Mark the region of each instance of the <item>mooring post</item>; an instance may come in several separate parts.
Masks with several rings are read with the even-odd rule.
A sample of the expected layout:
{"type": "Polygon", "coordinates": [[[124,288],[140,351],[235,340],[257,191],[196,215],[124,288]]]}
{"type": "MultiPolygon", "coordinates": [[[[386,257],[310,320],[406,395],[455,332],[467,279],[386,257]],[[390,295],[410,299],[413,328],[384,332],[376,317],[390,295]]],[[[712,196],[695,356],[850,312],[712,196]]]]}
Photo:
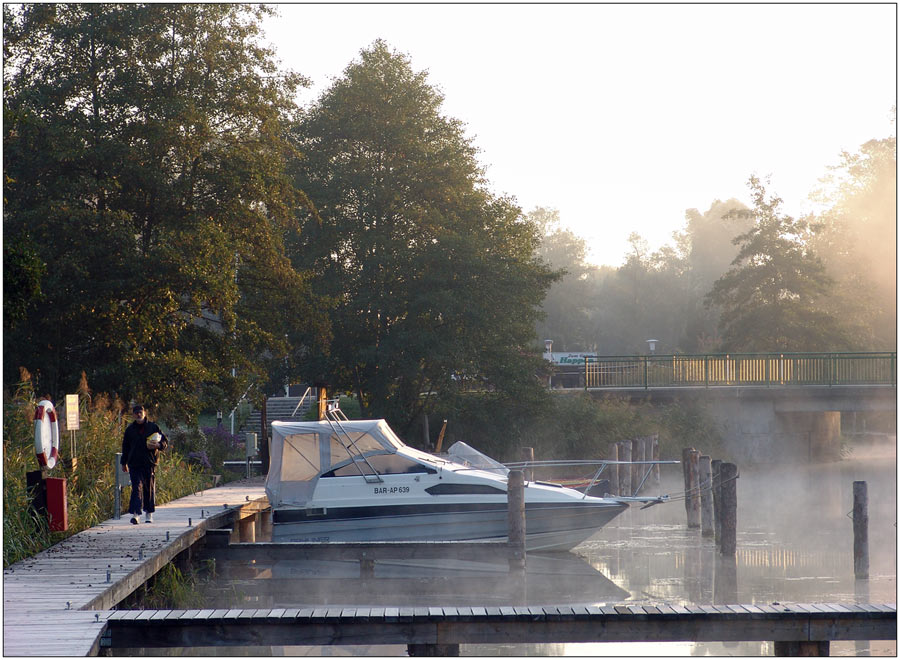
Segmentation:
{"type": "MultiPolygon", "coordinates": [[[[641,470],[643,466],[635,464],[631,464],[631,492],[628,494],[635,495],[639,494],[637,491],[640,484],[642,474],[641,470]]],[[[630,460],[635,462],[641,460],[641,438],[635,438],[631,440],[631,458],[630,460]]]]}
{"type": "Polygon", "coordinates": [[[720,467],[720,490],[722,497],[721,512],[722,516],[721,529],[721,538],[719,546],[720,554],[733,557],[736,553],[737,500],[737,494],[736,483],[738,476],[737,466],[732,463],[722,463],[720,467]]]}
{"type": "MultiPolygon", "coordinates": [[[[640,440],[640,456],[639,460],[644,461],[650,460],[651,456],[650,439],[649,437],[642,437],[640,440]]],[[[646,465],[639,465],[639,474],[638,483],[644,480],[650,466],[646,465]]],[[[644,482],[645,487],[649,485],[647,481],[644,482]]]]}
{"type": "MultiPolygon", "coordinates": [[[[615,464],[610,465],[610,489],[612,494],[619,495],[623,494],[620,489],[619,465],[614,463],[615,464]]],[[[621,443],[613,443],[611,446],[611,460],[616,461],[621,460],[620,455],[620,451],[621,443]]]]}
{"type": "Polygon", "coordinates": [[[526,525],[525,514],[524,473],[520,470],[511,470],[508,475],[508,543],[512,551],[509,560],[510,569],[524,570],[526,560],[525,547],[526,525]]]}
{"type": "Polygon", "coordinates": [[[721,515],[720,508],[721,506],[720,475],[722,459],[713,459],[711,462],[711,470],[714,513],[714,523],[715,543],[717,547],[720,543],[721,537],[721,515]]]}
{"type": "Polygon", "coordinates": [[[700,528],[701,524],[700,513],[700,492],[699,463],[700,451],[693,449],[687,449],[683,455],[685,460],[686,472],[685,478],[686,482],[686,496],[687,524],[688,528],[700,528]]]}
{"type": "Polygon", "coordinates": [[[693,448],[682,448],[682,460],[681,460],[683,472],[685,500],[684,501],[685,511],[689,523],[690,520],[690,497],[691,489],[690,466],[690,459],[693,448]]]}
{"type": "Polygon", "coordinates": [[[714,536],[714,507],[712,486],[711,457],[707,455],[701,455],[699,458],[699,474],[701,506],[701,532],[702,536],[714,536]]]}
{"type": "MultiPolygon", "coordinates": [[[[534,447],[521,447],[520,451],[521,457],[521,461],[530,463],[534,462],[534,447]]],[[[532,467],[524,468],[524,479],[529,482],[534,480],[533,471],[532,467]]]]}
{"type": "Polygon", "coordinates": [[[853,481],[853,547],[854,573],[856,579],[867,579],[869,575],[868,523],[867,500],[867,481],[853,481]]]}
{"type": "MultiPolygon", "coordinates": [[[[631,465],[624,464],[619,466],[619,492],[620,496],[632,496],[631,483],[631,465]]],[[[632,460],[631,449],[631,441],[624,441],[620,443],[619,455],[621,460],[627,463],[632,460]]]]}
{"type": "MultiPolygon", "coordinates": [[[[650,442],[651,450],[650,459],[654,461],[660,460],[659,437],[658,433],[651,436],[650,442]]],[[[653,484],[657,493],[659,492],[660,484],[660,464],[653,465],[653,484]]]]}

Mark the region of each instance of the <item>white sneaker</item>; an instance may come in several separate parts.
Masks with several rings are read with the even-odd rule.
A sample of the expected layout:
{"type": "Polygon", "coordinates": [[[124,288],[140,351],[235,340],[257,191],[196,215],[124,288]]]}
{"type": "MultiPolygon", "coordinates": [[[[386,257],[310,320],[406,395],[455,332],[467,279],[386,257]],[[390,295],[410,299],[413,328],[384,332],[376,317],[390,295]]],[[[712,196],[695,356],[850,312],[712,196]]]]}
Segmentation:
{"type": "Polygon", "coordinates": [[[152,513],[150,512],[146,512],[145,517],[145,523],[149,523],[153,522],[152,513]]]}

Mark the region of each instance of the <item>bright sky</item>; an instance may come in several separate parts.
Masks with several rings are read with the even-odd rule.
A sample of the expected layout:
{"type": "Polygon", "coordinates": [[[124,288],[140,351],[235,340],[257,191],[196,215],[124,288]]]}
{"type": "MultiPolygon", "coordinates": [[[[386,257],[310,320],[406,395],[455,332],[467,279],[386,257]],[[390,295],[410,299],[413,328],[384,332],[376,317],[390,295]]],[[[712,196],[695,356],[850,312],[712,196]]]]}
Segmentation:
{"type": "Polygon", "coordinates": [[[670,242],[672,233],[683,228],[685,209],[707,210],[715,199],[749,200],[746,183],[750,173],[772,177],[771,189],[784,199],[786,212],[796,215],[813,208],[807,197],[843,150],[855,152],[866,140],[894,135],[891,107],[896,103],[896,6],[888,4],[628,5],[277,5],[280,17],[264,25],[268,41],[275,46],[283,66],[308,76],[315,85],[298,99],[305,104],[316,98],[377,37],[410,57],[414,70],[428,70],[430,83],[444,91],[444,114],[465,121],[495,193],[512,195],[526,212],[540,206],[559,209],[562,224],[587,241],[594,264],[622,264],[630,232],[639,232],[653,249],[670,242]]]}

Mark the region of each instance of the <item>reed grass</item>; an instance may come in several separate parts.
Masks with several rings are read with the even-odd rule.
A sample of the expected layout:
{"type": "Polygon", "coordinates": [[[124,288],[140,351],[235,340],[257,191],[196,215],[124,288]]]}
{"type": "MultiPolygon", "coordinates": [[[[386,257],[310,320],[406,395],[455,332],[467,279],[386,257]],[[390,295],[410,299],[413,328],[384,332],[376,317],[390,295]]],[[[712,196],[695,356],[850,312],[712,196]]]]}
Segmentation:
{"type": "MultiPolygon", "coordinates": [[[[125,407],[121,401],[101,394],[91,396],[84,376],[80,388],[80,428],[77,432],[77,470],[73,472],[60,460],[50,476],[67,478],[68,530],[61,532],[50,532],[46,517],[34,513],[26,487],[26,473],[39,469],[34,450],[33,414],[37,400],[29,373],[22,369],[20,381],[10,393],[4,393],[3,444],[3,568],[33,555],[70,536],[114,516],[115,454],[120,451],[125,426],[131,420],[122,414],[125,407]]],[[[157,504],[162,504],[208,487],[209,479],[200,466],[191,465],[176,448],[163,453],[157,472],[157,504]]],[[[60,459],[70,459],[71,453],[68,434],[60,430],[60,459]]],[[[122,501],[127,503],[131,487],[125,487],[122,501]]]]}

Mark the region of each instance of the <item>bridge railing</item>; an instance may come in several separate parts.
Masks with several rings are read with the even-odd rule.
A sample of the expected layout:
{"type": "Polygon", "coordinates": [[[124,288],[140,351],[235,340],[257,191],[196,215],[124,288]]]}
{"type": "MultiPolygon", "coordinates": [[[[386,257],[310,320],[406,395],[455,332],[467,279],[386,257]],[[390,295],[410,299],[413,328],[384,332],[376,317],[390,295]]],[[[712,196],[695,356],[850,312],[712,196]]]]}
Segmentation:
{"type": "Polygon", "coordinates": [[[608,356],[585,357],[585,388],[625,388],[745,386],[838,385],[896,385],[896,352],[864,353],[798,353],[608,356]]]}

